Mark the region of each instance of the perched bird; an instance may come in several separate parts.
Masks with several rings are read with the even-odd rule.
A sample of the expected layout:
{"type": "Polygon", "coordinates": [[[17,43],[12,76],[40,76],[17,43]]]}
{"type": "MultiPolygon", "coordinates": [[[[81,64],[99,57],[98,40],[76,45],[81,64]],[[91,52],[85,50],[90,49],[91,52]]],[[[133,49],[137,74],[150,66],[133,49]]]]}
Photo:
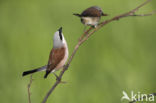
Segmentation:
{"type": "Polygon", "coordinates": [[[63,67],[66,61],[67,61],[68,55],[68,47],[65,39],[62,32],[62,28],[63,27],[59,28],[59,30],[55,32],[53,39],[53,47],[50,53],[49,58],[48,64],[39,68],[23,72],[23,76],[34,73],[40,71],[46,70],[46,74],[45,72],[44,78],[47,78],[48,74],[52,72],[53,73],[57,70],[63,67]]]}
{"type": "Polygon", "coordinates": [[[81,18],[81,22],[86,26],[91,26],[96,27],[98,24],[101,18],[101,16],[107,16],[107,14],[104,14],[101,8],[97,6],[94,6],[90,7],[85,10],[80,14],[74,13],[73,15],[77,16],[81,18]]]}

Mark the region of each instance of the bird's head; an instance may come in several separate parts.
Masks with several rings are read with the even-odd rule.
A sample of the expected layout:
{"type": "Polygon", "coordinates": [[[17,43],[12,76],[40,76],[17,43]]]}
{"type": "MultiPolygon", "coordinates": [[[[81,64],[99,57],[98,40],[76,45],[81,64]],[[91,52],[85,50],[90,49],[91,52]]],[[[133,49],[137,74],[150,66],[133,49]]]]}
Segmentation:
{"type": "Polygon", "coordinates": [[[63,47],[66,42],[62,32],[62,27],[60,27],[55,33],[53,39],[53,47],[55,48],[59,48],[63,47]]]}

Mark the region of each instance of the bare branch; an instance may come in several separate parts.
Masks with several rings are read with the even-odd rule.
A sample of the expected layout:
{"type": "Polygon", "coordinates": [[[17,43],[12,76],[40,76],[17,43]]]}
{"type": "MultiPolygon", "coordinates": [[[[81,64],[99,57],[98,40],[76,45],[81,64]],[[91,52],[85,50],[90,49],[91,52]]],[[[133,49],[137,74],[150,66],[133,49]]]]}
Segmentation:
{"type": "Polygon", "coordinates": [[[90,27],[86,32],[84,32],[79,40],[72,53],[72,54],[67,63],[64,67],[60,73],[59,77],[51,88],[48,92],[44,98],[44,101],[43,99],[42,103],[46,103],[47,100],[50,95],[54,90],[57,86],[57,85],[61,83],[61,80],[64,73],[68,68],[69,67],[72,60],[81,44],[82,44],[87,40],[88,40],[89,37],[102,27],[107,24],[113,21],[118,20],[125,17],[132,16],[149,16],[153,14],[155,14],[155,12],[150,13],[148,14],[136,15],[134,14],[137,10],[145,5],[152,0],[148,0],[146,1],[134,9],[126,13],[116,16],[111,19],[105,21],[101,23],[95,28],[90,27]]]}
{"type": "Polygon", "coordinates": [[[129,16],[150,16],[154,14],[156,14],[156,11],[153,11],[153,12],[145,14],[133,14],[129,16]]]}
{"type": "Polygon", "coordinates": [[[42,102],[42,103],[46,103],[47,100],[50,95],[55,88],[55,87],[61,82],[57,80],[50,90],[49,90],[44,99],[42,102]]]}
{"type": "Polygon", "coordinates": [[[32,77],[32,73],[30,76],[30,81],[27,87],[28,89],[28,97],[29,103],[31,103],[31,95],[30,88],[33,80],[32,77]]]}

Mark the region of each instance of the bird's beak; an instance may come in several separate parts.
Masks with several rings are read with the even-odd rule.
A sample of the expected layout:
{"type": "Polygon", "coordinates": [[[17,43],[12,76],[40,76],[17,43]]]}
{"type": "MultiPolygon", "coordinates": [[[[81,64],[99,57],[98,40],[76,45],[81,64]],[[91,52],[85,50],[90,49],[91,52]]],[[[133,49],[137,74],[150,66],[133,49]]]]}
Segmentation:
{"type": "Polygon", "coordinates": [[[62,28],[61,26],[58,30],[61,35],[62,32],[62,28]]]}

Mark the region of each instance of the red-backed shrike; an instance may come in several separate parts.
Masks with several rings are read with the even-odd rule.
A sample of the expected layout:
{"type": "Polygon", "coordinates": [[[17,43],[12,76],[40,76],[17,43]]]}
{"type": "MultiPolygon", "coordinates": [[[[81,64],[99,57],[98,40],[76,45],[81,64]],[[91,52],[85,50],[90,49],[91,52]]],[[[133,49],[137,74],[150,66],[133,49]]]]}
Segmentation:
{"type": "Polygon", "coordinates": [[[74,13],[73,15],[77,16],[81,18],[81,22],[86,26],[91,26],[96,27],[98,24],[101,18],[101,16],[107,16],[107,14],[104,14],[101,8],[97,6],[94,6],[90,7],[85,10],[80,14],[74,13]]]}
{"type": "Polygon", "coordinates": [[[53,47],[50,53],[49,58],[48,64],[42,67],[35,69],[23,72],[23,76],[34,73],[40,71],[46,70],[46,75],[45,73],[44,78],[47,78],[48,74],[52,72],[52,73],[56,71],[57,70],[58,70],[64,66],[66,61],[67,61],[68,55],[68,47],[65,39],[62,32],[62,27],[56,32],[55,33],[53,39],[53,47]]]}

